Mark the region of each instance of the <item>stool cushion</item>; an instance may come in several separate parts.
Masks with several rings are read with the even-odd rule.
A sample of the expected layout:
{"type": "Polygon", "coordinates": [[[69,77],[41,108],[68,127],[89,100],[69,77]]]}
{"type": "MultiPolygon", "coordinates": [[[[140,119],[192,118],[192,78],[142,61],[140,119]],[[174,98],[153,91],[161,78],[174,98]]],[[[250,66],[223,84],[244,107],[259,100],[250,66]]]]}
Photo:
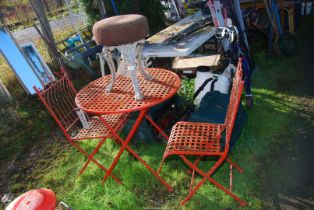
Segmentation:
{"type": "Polygon", "coordinates": [[[134,14],[126,15],[115,16],[101,20],[95,23],[93,27],[93,33],[95,41],[100,45],[111,46],[115,46],[133,43],[142,39],[148,36],[149,32],[149,28],[147,20],[145,16],[134,14]]]}

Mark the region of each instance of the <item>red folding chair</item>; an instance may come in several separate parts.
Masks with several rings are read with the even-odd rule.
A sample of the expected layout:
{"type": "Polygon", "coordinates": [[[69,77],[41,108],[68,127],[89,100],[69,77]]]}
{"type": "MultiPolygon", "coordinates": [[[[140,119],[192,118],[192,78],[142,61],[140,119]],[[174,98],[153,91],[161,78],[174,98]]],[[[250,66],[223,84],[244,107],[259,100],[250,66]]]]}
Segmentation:
{"type": "MultiPolygon", "coordinates": [[[[41,92],[36,86],[34,88],[38,96],[58,125],[71,145],[77,149],[88,158],[79,173],[80,176],[91,161],[93,162],[104,171],[107,172],[107,169],[96,160],[95,161],[94,156],[98,151],[107,138],[114,138],[110,134],[110,132],[97,117],[90,117],[84,127],[77,113],[78,109],[75,103],[75,99],[76,91],[70,80],[65,72],[63,72],[63,76],[59,79],[43,90],[41,92]],[[91,154],[88,154],[78,143],[79,141],[90,140],[92,139],[99,139],[98,143],[91,154]]],[[[103,116],[110,124],[114,130],[118,132],[123,126],[126,121],[126,114],[113,114],[103,116]]],[[[120,183],[122,181],[113,175],[110,176],[120,183]]]]}
{"type": "Polygon", "coordinates": [[[192,175],[190,189],[189,193],[185,199],[180,203],[183,205],[192,198],[192,197],[203,184],[207,180],[232,197],[242,205],[246,205],[246,202],[242,200],[232,192],[232,167],[235,167],[241,174],[244,170],[228,158],[229,144],[234,124],[241,98],[243,88],[241,59],[240,58],[237,70],[233,83],[229,103],[224,124],[215,124],[196,122],[178,122],[173,126],[160,167],[158,171],[159,173],[166,158],[172,155],[179,155],[182,160],[192,169],[192,175]],[[212,174],[226,161],[230,164],[230,189],[227,189],[212,178],[212,174]],[[207,173],[198,167],[199,162],[206,157],[216,157],[217,160],[207,173]],[[193,187],[195,172],[203,177],[200,182],[193,187]],[[193,162],[186,157],[193,156],[197,158],[193,162]],[[223,140],[225,141],[224,147],[220,145],[223,140]],[[225,139],[222,139],[223,132],[225,132],[225,139]]]}

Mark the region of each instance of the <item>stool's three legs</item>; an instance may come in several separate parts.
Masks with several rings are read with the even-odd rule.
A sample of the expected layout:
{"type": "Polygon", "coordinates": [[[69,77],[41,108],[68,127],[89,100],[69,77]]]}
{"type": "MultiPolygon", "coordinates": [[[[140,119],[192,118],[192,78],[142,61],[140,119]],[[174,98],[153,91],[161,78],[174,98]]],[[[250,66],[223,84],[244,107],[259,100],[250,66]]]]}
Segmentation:
{"type": "Polygon", "coordinates": [[[112,54],[109,48],[105,47],[104,47],[101,53],[99,54],[100,64],[102,76],[105,76],[105,63],[107,60],[108,64],[111,74],[111,81],[107,87],[106,88],[106,92],[111,92],[113,88],[115,82],[116,76],[116,69],[113,61],[112,54]]]}

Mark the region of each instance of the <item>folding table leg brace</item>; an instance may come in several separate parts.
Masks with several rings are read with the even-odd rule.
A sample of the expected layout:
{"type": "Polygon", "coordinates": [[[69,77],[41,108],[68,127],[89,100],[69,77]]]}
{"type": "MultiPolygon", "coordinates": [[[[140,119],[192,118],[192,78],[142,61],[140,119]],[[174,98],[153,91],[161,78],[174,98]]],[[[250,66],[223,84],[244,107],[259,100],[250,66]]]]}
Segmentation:
{"type": "MultiPolygon", "coordinates": [[[[84,171],[90,162],[93,158],[95,154],[97,154],[99,150],[105,141],[106,141],[107,137],[103,137],[99,143],[97,145],[94,150],[88,157],[88,159],[80,171],[78,175],[81,175],[84,171]]],[[[123,121],[121,121],[117,127],[116,126],[115,132],[120,129],[123,124],[123,121]]],[[[115,178],[115,179],[118,183],[122,184],[121,180],[115,178]]],[[[107,171],[108,170],[104,171],[107,172],[107,171]]],[[[109,135],[108,138],[110,137],[109,135]]]]}
{"type": "MultiPolygon", "coordinates": [[[[98,161],[94,159],[92,155],[90,155],[83,149],[73,141],[69,141],[70,143],[71,144],[84,155],[89,159],[88,161],[92,161],[94,163],[99,167],[105,172],[107,173],[108,171],[105,167],[101,165],[98,161]]],[[[117,183],[121,184],[122,183],[121,180],[112,174],[110,175],[117,183]]],[[[84,167],[85,165],[85,169],[86,167],[89,162],[88,163],[86,162],[82,169],[81,170],[79,174],[80,175],[84,171],[84,167]]],[[[101,144],[99,142],[99,144],[97,146],[101,144]]]]}
{"type": "Polygon", "coordinates": [[[111,174],[119,159],[123,153],[125,149],[135,157],[153,174],[161,183],[167,187],[169,191],[173,191],[173,188],[162,179],[145,161],[129,146],[128,145],[140,125],[141,122],[145,116],[152,125],[164,136],[166,136],[164,132],[149,118],[146,114],[148,110],[144,109],[145,110],[141,110],[139,115],[135,122],[126,139],[124,140],[120,137],[112,127],[106,122],[102,116],[99,116],[99,118],[103,123],[109,130],[114,137],[122,144],[120,149],[118,153],[113,162],[109,168],[103,179],[103,184],[111,174]]]}
{"type": "Polygon", "coordinates": [[[102,146],[106,139],[107,138],[102,138],[100,142],[97,145],[93,152],[89,155],[88,154],[88,159],[80,171],[78,175],[79,176],[84,172],[90,162],[94,156],[99,150],[101,146],[102,146]]]}

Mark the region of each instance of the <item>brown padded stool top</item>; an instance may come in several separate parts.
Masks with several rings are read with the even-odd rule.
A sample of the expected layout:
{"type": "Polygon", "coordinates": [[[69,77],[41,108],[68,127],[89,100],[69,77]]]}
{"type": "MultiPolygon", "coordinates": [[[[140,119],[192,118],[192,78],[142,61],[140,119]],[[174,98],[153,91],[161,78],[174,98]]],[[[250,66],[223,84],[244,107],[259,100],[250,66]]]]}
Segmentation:
{"type": "Polygon", "coordinates": [[[115,16],[101,20],[95,23],[93,27],[93,33],[95,41],[100,45],[111,46],[115,46],[133,43],[142,39],[148,36],[149,32],[149,28],[147,20],[145,16],[134,14],[126,15],[115,16]]]}

